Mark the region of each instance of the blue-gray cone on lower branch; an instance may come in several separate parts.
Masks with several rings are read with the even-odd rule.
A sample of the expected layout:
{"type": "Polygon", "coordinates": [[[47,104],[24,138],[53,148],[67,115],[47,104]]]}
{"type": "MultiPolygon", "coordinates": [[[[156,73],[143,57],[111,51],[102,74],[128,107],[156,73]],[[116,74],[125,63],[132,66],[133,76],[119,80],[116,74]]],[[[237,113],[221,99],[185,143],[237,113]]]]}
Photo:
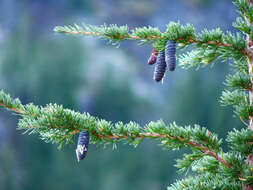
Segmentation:
{"type": "Polygon", "coordinates": [[[79,134],[78,141],[78,142],[76,150],[76,155],[78,162],[86,157],[87,151],[88,151],[89,139],[89,133],[87,131],[83,131],[79,134]]]}
{"type": "Polygon", "coordinates": [[[155,65],[154,76],[154,80],[158,82],[162,80],[164,76],[166,69],[165,54],[164,50],[162,53],[161,51],[158,55],[157,60],[155,65]]]}
{"type": "Polygon", "coordinates": [[[175,41],[172,40],[168,40],[166,44],[165,51],[165,60],[168,66],[170,71],[174,71],[176,67],[176,45],[175,41]]]}

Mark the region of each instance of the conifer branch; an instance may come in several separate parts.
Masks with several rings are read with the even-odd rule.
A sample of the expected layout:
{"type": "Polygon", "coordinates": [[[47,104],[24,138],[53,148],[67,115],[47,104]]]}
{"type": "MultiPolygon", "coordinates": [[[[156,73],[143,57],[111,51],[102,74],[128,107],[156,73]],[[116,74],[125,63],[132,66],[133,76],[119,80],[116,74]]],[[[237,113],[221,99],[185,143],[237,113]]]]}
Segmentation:
{"type": "Polygon", "coordinates": [[[13,99],[2,91],[0,91],[0,106],[10,110],[16,113],[21,117],[18,123],[18,129],[23,130],[28,134],[37,133],[45,142],[57,143],[61,146],[65,143],[72,143],[74,136],[79,133],[85,130],[90,134],[90,142],[98,144],[111,144],[116,145],[117,142],[124,142],[131,145],[137,146],[145,139],[154,139],[160,142],[162,146],[168,150],[186,147],[191,149],[193,153],[184,155],[183,159],[177,161],[177,166],[182,172],[191,168],[197,175],[174,183],[168,190],[194,189],[225,189],[238,190],[243,188],[245,190],[253,190],[253,70],[253,9],[252,0],[234,0],[233,2],[237,7],[241,16],[236,21],[233,26],[242,32],[233,34],[229,32],[224,33],[220,29],[208,30],[204,30],[197,35],[193,26],[188,24],[184,26],[179,23],[170,22],[164,32],[160,32],[159,28],[148,27],[136,28],[130,31],[128,26],[107,25],[97,26],[88,25],[58,26],[54,28],[55,32],[66,34],[92,36],[108,40],[110,43],[118,45],[125,40],[133,40],[140,41],[141,44],[151,44],[159,52],[164,52],[166,44],[170,41],[182,48],[187,47],[193,44],[193,50],[187,52],[179,57],[180,64],[183,68],[198,67],[209,65],[217,60],[225,61],[232,60],[236,73],[228,75],[225,83],[229,90],[223,91],[220,102],[224,105],[233,106],[234,112],[248,128],[240,130],[235,130],[229,133],[226,139],[230,146],[231,151],[224,153],[221,147],[222,142],[216,135],[205,128],[197,125],[182,127],[174,123],[167,125],[162,121],[152,122],[142,127],[133,121],[126,124],[119,122],[114,124],[108,121],[91,116],[87,113],[81,113],[66,109],[61,106],[54,104],[50,104],[43,107],[39,107],[32,104],[23,105],[18,99],[13,99]],[[245,120],[249,121],[249,125],[243,121],[245,120]]]}
{"type": "Polygon", "coordinates": [[[131,137],[144,139],[145,138],[169,138],[173,140],[178,140],[186,144],[187,145],[198,148],[200,150],[206,155],[208,155],[214,158],[226,167],[228,168],[232,168],[233,167],[231,164],[227,163],[225,159],[224,159],[215,152],[211,151],[209,148],[202,145],[191,140],[185,140],[184,138],[180,137],[171,136],[162,134],[154,133],[153,134],[149,133],[140,133],[138,136],[134,135],[129,136],[123,135],[122,136],[116,135],[111,135],[103,136],[99,134],[94,133],[92,134],[97,135],[101,138],[108,138],[120,140],[118,139],[124,139],[131,138],[131,137]]]}
{"type": "Polygon", "coordinates": [[[131,122],[127,124],[120,123],[112,124],[109,122],[95,118],[86,113],[82,114],[66,109],[64,109],[60,106],[50,104],[45,107],[38,108],[38,107],[31,104],[26,105],[22,105],[18,99],[13,100],[10,96],[1,91],[0,92],[0,106],[8,109],[17,113],[22,117],[18,122],[19,129],[25,130],[30,133],[39,133],[42,138],[43,139],[48,142],[63,144],[63,142],[70,143],[74,135],[77,134],[83,130],[88,130],[91,134],[92,143],[114,143],[121,140],[127,140],[127,142],[136,146],[145,138],[149,138],[158,139],[163,145],[169,149],[174,148],[180,148],[186,146],[194,150],[200,151],[204,154],[214,158],[226,167],[232,168],[231,164],[227,163],[225,159],[218,155],[222,153],[220,146],[221,142],[216,135],[211,133],[206,129],[195,125],[195,127],[185,127],[185,128],[178,126],[174,123],[167,126],[161,121],[156,122],[152,122],[142,128],[137,124],[131,122]]]}
{"type": "MultiPolygon", "coordinates": [[[[237,48],[242,54],[247,55],[246,49],[239,46],[236,47],[233,43],[229,43],[228,40],[231,34],[227,35],[223,33],[218,29],[211,31],[204,30],[203,32],[198,35],[195,32],[193,26],[189,25],[183,26],[179,23],[171,22],[167,25],[167,29],[163,34],[158,28],[148,27],[138,28],[129,32],[128,26],[106,25],[99,26],[85,25],[81,26],[76,24],[67,26],[56,26],[54,29],[55,32],[59,33],[75,35],[81,35],[99,37],[107,39],[111,42],[120,42],[124,40],[139,40],[145,43],[155,43],[157,41],[163,41],[162,44],[165,45],[163,40],[167,41],[168,40],[172,40],[179,43],[183,43],[186,45],[193,44],[197,44],[210,46],[214,45],[214,46],[230,48],[237,48]],[[213,35],[211,38],[207,34],[213,35]],[[220,36],[216,35],[217,31],[220,36]]],[[[156,44],[154,44],[155,48],[159,51],[165,49],[156,44]]]]}
{"type": "Polygon", "coordinates": [[[221,190],[241,190],[242,183],[241,182],[239,183],[235,180],[226,178],[225,176],[220,174],[214,175],[204,173],[199,175],[193,176],[191,176],[185,179],[181,180],[178,181],[166,189],[171,190],[180,190],[184,189],[189,190],[197,190],[195,189],[204,190],[218,189],[221,190]]]}
{"type": "MultiPolygon", "coordinates": [[[[105,33],[99,32],[94,32],[84,31],[84,29],[80,29],[80,26],[76,25],[74,26],[76,27],[70,26],[56,26],[54,29],[55,32],[64,34],[79,35],[89,36],[100,37],[106,37],[105,33]]],[[[162,33],[159,33],[159,35],[155,35],[147,36],[144,37],[135,35],[128,33],[124,35],[117,34],[119,35],[117,37],[122,40],[150,40],[163,39],[162,33]]],[[[232,47],[232,45],[227,43],[223,43],[215,41],[208,41],[204,42],[199,40],[192,39],[188,39],[186,42],[190,43],[203,44],[210,45],[214,45],[228,47],[232,47]]],[[[177,38],[179,39],[172,39],[175,41],[182,42],[180,41],[185,42],[185,41],[185,39],[181,38],[177,38]]],[[[243,53],[246,54],[246,50],[243,50],[243,53]]],[[[105,27],[107,26],[103,26],[101,27],[105,27]]]]}

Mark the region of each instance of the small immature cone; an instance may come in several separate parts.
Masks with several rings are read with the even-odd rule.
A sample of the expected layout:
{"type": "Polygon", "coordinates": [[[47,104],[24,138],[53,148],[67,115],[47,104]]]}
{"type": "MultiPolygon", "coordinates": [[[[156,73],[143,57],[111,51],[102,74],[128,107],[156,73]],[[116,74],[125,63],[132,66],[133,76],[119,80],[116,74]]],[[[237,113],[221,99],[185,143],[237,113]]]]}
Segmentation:
{"type": "Polygon", "coordinates": [[[78,142],[76,150],[76,155],[78,162],[86,157],[87,151],[88,151],[89,137],[89,133],[87,131],[83,131],[79,134],[78,141],[78,142]]]}
{"type": "Polygon", "coordinates": [[[158,53],[158,51],[154,48],[151,55],[148,60],[148,64],[151,65],[155,64],[157,59],[158,53]]]}

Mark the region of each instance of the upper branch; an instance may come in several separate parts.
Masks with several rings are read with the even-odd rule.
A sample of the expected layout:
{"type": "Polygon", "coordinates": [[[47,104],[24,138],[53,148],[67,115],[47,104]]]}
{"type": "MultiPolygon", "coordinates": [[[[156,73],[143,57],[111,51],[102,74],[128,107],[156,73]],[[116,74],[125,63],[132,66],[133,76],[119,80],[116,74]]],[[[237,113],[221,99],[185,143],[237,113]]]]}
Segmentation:
{"type": "Polygon", "coordinates": [[[231,39],[232,38],[231,34],[227,34],[222,33],[219,29],[209,31],[205,30],[200,34],[196,36],[194,28],[192,25],[183,26],[179,23],[171,22],[167,26],[167,30],[163,33],[157,28],[150,27],[137,28],[133,30],[129,31],[128,26],[124,26],[110,25],[109,26],[103,25],[99,27],[98,26],[86,25],[80,26],[75,24],[74,26],[56,26],[54,29],[55,32],[67,34],[80,35],[93,36],[107,39],[111,42],[116,44],[124,40],[139,40],[143,43],[152,43],[155,48],[159,51],[164,50],[166,42],[169,40],[173,40],[179,43],[183,43],[184,45],[195,44],[231,48],[240,52],[244,55],[248,54],[247,53],[246,49],[240,46],[236,46],[231,39]]]}
{"type": "MultiPolygon", "coordinates": [[[[94,32],[81,30],[75,29],[70,26],[66,26],[62,27],[60,26],[56,26],[54,29],[55,32],[66,34],[79,35],[91,36],[98,37],[108,37],[108,33],[107,36],[105,33],[101,32],[94,32]]],[[[154,40],[163,39],[162,33],[159,33],[159,35],[155,35],[145,36],[139,36],[128,33],[124,35],[120,35],[120,33],[116,36],[121,40],[150,40],[150,41],[154,40]]],[[[223,43],[214,41],[201,42],[203,41],[193,39],[189,39],[185,41],[187,42],[190,43],[202,44],[213,45],[228,47],[232,47],[232,45],[227,43],[223,43]]],[[[186,42],[184,41],[186,40],[182,38],[178,38],[173,40],[180,42],[186,42]]],[[[244,53],[246,54],[246,50],[244,53]]]]}

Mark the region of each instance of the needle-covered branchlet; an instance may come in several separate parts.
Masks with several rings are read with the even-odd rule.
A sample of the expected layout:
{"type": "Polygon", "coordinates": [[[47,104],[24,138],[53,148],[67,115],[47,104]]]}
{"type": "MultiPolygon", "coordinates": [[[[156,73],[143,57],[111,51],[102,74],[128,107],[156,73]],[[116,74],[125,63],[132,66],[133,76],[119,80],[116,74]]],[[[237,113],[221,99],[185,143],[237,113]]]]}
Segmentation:
{"type": "Polygon", "coordinates": [[[214,158],[223,165],[228,168],[232,168],[233,166],[230,164],[222,157],[215,152],[204,146],[191,140],[187,141],[187,140],[181,137],[170,136],[166,135],[153,133],[154,134],[148,133],[142,133],[137,136],[133,135],[131,136],[121,135],[123,136],[115,135],[110,135],[102,136],[104,135],[94,133],[94,135],[100,136],[98,137],[102,139],[105,138],[121,140],[119,139],[137,138],[143,139],[146,138],[159,138],[164,139],[168,138],[176,140],[174,139],[176,139],[179,141],[183,142],[189,146],[198,148],[205,154],[210,156],[214,158]]]}

